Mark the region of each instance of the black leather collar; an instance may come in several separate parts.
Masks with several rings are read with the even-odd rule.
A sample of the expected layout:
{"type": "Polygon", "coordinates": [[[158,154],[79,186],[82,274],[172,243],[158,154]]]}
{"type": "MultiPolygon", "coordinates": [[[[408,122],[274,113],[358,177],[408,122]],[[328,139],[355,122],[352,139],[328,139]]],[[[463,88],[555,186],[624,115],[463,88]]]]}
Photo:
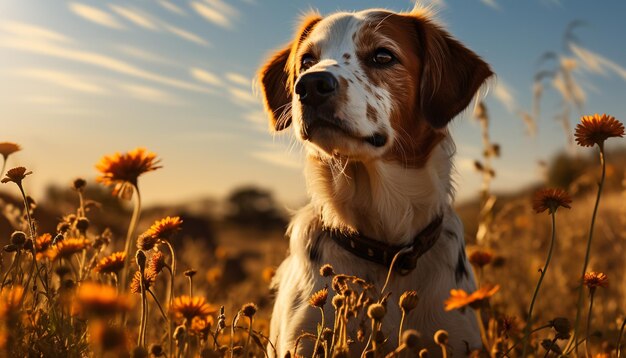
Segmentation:
{"type": "Polygon", "coordinates": [[[339,230],[326,228],[322,230],[335,242],[347,251],[361,258],[389,268],[394,257],[402,251],[406,251],[399,255],[394,265],[394,270],[403,275],[410,273],[416,267],[418,259],[424,254],[431,249],[438,239],[441,233],[443,225],[443,214],[433,220],[421,231],[415,236],[411,244],[402,246],[390,245],[380,241],[366,237],[357,233],[351,234],[342,233],[339,230]]]}

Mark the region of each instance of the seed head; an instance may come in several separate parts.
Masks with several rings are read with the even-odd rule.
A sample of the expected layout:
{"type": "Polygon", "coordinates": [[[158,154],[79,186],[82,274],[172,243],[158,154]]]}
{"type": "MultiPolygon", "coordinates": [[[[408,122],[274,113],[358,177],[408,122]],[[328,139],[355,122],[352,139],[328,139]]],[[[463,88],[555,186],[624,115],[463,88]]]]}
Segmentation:
{"type": "Polygon", "coordinates": [[[439,330],[435,332],[434,336],[434,340],[437,344],[442,345],[447,345],[449,336],[447,331],[443,330],[439,330]]]}
{"type": "Polygon", "coordinates": [[[82,178],[77,178],[73,181],[72,185],[73,189],[79,192],[82,192],[86,185],[86,180],[82,178]]]}
{"type": "Polygon", "coordinates": [[[324,277],[328,277],[333,276],[335,275],[333,267],[329,264],[324,264],[320,269],[320,275],[324,277]]]}
{"type": "Polygon", "coordinates": [[[412,290],[408,291],[405,291],[401,296],[399,300],[399,304],[402,310],[406,313],[410,312],[412,310],[417,307],[418,301],[418,296],[416,291],[412,290]]]}
{"type": "Polygon", "coordinates": [[[402,335],[402,342],[410,349],[418,348],[417,347],[420,343],[420,339],[421,339],[420,335],[417,331],[413,329],[409,329],[409,330],[404,331],[402,335]]]}
{"type": "Polygon", "coordinates": [[[24,232],[20,231],[16,231],[12,233],[11,238],[11,244],[21,247],[25,242],[26,240],[26,235],[24,232]]]}
{"type": "Polygon", "coordinates": [[[89,227],[90,223],[88,219],[84,217],[80,217],[82,218],[78,218],[76,222],[76,229],[83,233],[86,232],[89,227]]]}
{"type": "Polygon", "coordinates": [[[251,318],[256,314],[257,310],[258,310],[256,305],[253,303],[248,303],[244,305],[243,305],[241,309],[243,315],[249,318],[251,318]]]}
{"type": "Polygon", "coordinates": [[[340,308],[344,305],[345,301],[345,297],[340,295],[335,295],[332,300],[332,304],[333,306],[336,310],[340,308]]]}
{"type": "Polygon", "coordinates": [[[385,315],[386,314],[386,310],[384,306],[383,305],[378,303],[374,303],[368,307],[367,313],[369,318],[374,320],[380,322],[385,315]]]}

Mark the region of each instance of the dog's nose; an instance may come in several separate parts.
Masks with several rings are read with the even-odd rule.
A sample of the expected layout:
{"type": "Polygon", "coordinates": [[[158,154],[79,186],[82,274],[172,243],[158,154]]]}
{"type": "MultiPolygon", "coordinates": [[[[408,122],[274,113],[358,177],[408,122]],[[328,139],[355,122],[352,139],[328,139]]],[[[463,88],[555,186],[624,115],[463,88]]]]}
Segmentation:
{"type": "Polygon", "coordinates": [[[336,93],[338,85],[337,79],[329,72],[318,71],[320,72],[313,72],[305,74],[300,77],[295,87],[295,91],[299,96],[300,102],[306,105],[317,106],[325,102],[325,101],[336,93]]]}

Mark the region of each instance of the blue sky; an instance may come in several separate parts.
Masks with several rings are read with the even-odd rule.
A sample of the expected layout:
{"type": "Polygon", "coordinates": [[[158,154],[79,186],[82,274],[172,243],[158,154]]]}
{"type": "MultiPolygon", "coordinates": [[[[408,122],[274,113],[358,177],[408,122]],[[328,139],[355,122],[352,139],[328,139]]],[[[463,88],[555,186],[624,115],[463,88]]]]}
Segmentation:
{"type": "MultiPolygon", "coordinates": [[[[269,135],[258,96],[253,91],[252,78],[265,57],[290,39],[298,15],[312,7],[326,14],[339,10],[357,10],[372,7],[407,10],[413,6],[409,0],[385,1],[354,0],[346,1],[211,0],[53,1],[19,0],[0,3],[0,141],[16,141],[26,149],[12,157],[10,165],[24,165],[36,172],[27,182],[34,195],[40,195],[47,183],[67,184],[76,176],[94,177],[94,165],[103,154],[144,146],[162,157],[163,170],[145,175],[141,182],[146,202],[157,203],[179,202],[205,196],[222,196],[235,186],[249,183],[271,188],[283,202],[296,205],[306,198],[301,170],[301,151],[290,147],[289,135],[269,135]]],[[[572,109],[571,120],[573,125],[580,114],[607,112],[624,121],[626,114],[626,23],[626,2],[618,0],[595,2],[579,0],[438,0],[439,18],[454,35],[490,63],[498,75],[486,98],[492,121],[492,140],[501,144],[503,156],[493,163],[498,174],[493,184],[496,189],[511,190],[539,179],[537,161],[566,148],[566,140],[556,116],[561,110],[560,82],[546,82],[536,136],[528,137],[519,111],[531,113],[533,76],[538,69],[552,67],[556,62],[570,65],[579,88],[575,95],[585,100],[583,110],[572,109]],[[562,41],[566,27],[575,19],[585,22],[573,31],[580,42],[573,48],[562,41]],[[549,60],[540,66],[538,58],[548,50],[558,52],[559,60],[549,60]]],[[[469,112],[454,121],[452,131],[457,143],[458,192],[461,200],[476,194],[480,177],[473,170],[471,162],[481,154],[480,128],[469,112]]]]}

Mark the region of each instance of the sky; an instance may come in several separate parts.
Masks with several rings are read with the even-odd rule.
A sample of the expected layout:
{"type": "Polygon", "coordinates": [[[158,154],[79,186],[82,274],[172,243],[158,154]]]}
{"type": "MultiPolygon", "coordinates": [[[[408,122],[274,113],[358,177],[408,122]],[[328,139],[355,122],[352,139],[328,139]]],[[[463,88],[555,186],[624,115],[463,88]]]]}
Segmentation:
{"type": "MultiPolygon", "coordinates": [[[[291,147],[291,134],[271,135],[254,82],[256,71],[270,53],[290,40],[299,15],[309,9],[318,9],[322,14],[382,7],[398,11],[412,9],[412,1],[334,0],[303,1],[271,0],[106,0],[46,1],[0,1],[0,141],[18,142],[24,149],[10,158],[8,167],[22,165],[35,172],[26,183],[27,190],[37,198],[48,184],[67,185],[76,177],[95,178],[95,164],[103,155],[130,150],[140,145],[158,154],[163,168],[140,178],[142,198],[150,204],[180,203],[205,197],[223,197],[235,187],[251,184],[271,189],[284,204],[297,205],[306,199],[302,165],[302,149],[291,147]]],[[[438,18],[452,34],[485,59],[497,74],[485,97],[491,120],[491,139],[502,146],[502,156],[493,162],[497,175],[493,183],[495,191],[514,190],[540,179],[537,161],[546,160],[567,147],[567,139],[556,117],[562,110],[564,94],[569,103],[578,100],[582,106],[571,108],[572,126],[582,114],[605,112],[626,120],[626,21],[626,3],[622,0],[593,1],[579,0],[430,0],[438,10],[438,18]],[[531,137],[520,113],[533,114],[533,77],[540,70],[554,68],[558,63],[570,69],[576,84],[571,94],[563,92],[563,77],[545,80],[536,133],[531,137]],[[568,43],[563,39],[571,23],[579,24],[571,29],[568,43]],[[539,61],[548,50],[556,54],[539,61]]],[[[476,194],[481,180],[472,163],[482,154],[480,127],[469,109],[449,126],[459,150],[456,157],[458,199],[464,200],[476,194]]]]}

